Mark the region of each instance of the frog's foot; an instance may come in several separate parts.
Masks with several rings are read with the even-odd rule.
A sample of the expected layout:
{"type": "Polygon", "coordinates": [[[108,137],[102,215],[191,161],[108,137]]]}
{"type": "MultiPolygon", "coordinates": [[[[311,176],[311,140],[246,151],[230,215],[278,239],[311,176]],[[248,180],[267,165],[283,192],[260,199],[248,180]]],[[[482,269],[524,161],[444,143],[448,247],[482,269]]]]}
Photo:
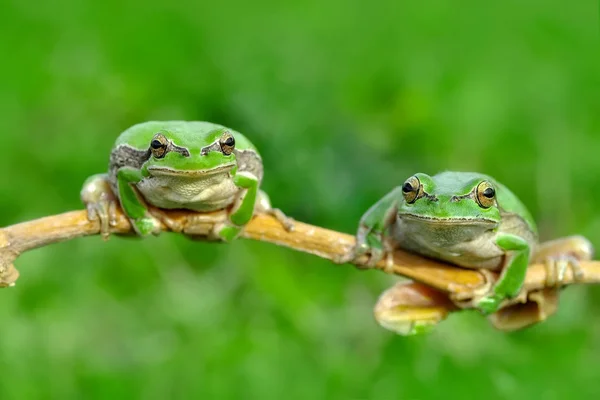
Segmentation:
{"type": "Polygon", "coordinates": [[[235,239],[239,236],[243,229],[243,227],[238,226],[228,221],[223,222],[219,222],[214,225],[212,230],[208,237],[209,239],[214,240],[220,240],[225,242],[229,242],[235,239]]]}
{"type": "Polygon", "coordinates": [[[573,282],[580,282],[584,280],[584,271],[581,266],[580,261],[577,257],[568,254],[564,255],[551,256],[547,258],[544,263],[546,270],[546,287],[555,288],[563,286],[566,280],[565,275],[568,269],[571,269],[573,277],[573,282]]]}
{"type": "MultiPolygon", "coordinates": [[[[493,286],[498,277],[492,272],[486,269],[482,269],[478,271],[484,277],[484,283],[480,286],[471,291],[455,293],[450,296],[453,302],[460,308],[476,308],[481,310],[485,309],[488,310],[498,305],[499,301],[498,296],[493,293],[493,286]]],[[[452,292],[453,287],[449,287],[450,291],[452,292]]]]}
{"type": "Polygon", "coordinates": [[[375,267],[377,263],[383,259],[385,259],[385,266],[381,270],[386,273],[391,274],[395,274],[393,251],[385,251],[382,253],[364,252],[354,247],[345,254],[334,256],[331,259],[333,263],[339,264],[352,263],[359,269],[371,269],[375,267]],[[361,259],[364,255],[368,255],[369,259],[365,262],[361,259]]]}
{"type": "Polygon", "coordinates": [[[533,263],[542,263],[545,265],[547,274],[546,281],[547,287],[556,287],[563,286],[566,280],[566,273],[570,269],[573,277],[572,281],[577,282],[581,281],[584,277],[580,262],[592,259],[594,251],[592,244],[585,237],[579,236],[572,236],[541,243],[537,250],[533,263]]]}
{"type": "Polygon", "coordinates": [[[164,224],[170,231],[178,233],[182,232],[184,229],[184,224],[169,217],[167,213],[160,209],[156,208],[152,208],[148,211],[153,217],[164,224]]]}
{"type": "Polygon", "coordinates": [[[146,236],[151,234],[158,235],[161,231],[161,222],[157,219],[151,216],[146,216],[148,217],[144,217],[136,219],[130,219],[132,226],[137,234],[141,236],[146,236]]]}
{"type": "Polygon", "coordinates": [[[359,269],[373,269],[384,257],[387,263],[383,269],[385,273],[393,273],[394,269],[393,254],[393,247],[388,241],[384,239],[382,234],[374,232],[369,232],[364,239],[358,238],[355,246],[350,249],[347,253],[335,257],[331,260],[338,264],[351,263],[355,264],[359,269]],[[366,261],[364,259],[365,255],[368,257],[366,261]]]}
{"type": "Polygon", "coordinates": [[[294,230],[294,219],[285,215],[280,209],[272,207],[270,199],[266,192],[259,190],[258,193],[255,206],[255,213],[260,213],[270,215],[276,218],[282,225],[287,232],[290,232],[294,230]]]}
{"type": "Polygon", "coordinates": [[[539,247],[533,263],[543,263],[546,269],[546,277],[545,288],[527,293],[522,290],[518,297],[510,300],[509,304],[488,317],[491,323],[497,328],[504,331],[511,331],[524,328],[539,322],[543,321],[556,312],[559,301],[560,288],[568,282],[578,282],[584,280],[584,273],[579,262],[592,259],[593,248],[588,240],[580,236],[574,236],[543,243],[539,247]],[[572,273],[572,280],[567,280],[567,273],[570,269],[572,273]]]}
{"type": "Polygon", "coordinates": [[[401,282],[382,293],[374,309],[374,315],[376,320],[381,326],[398,334],[406,336],[426,333],[430,331],[440,322],[447,317],[448,313],[456,308],[445,295],[422,284],[410,282],[401,282]]]}
{"type": "Polygon", "coordinates": [[[534,324],[545,320],[550,316],[555,313],[558,307],[559,293],[559,289],[555,288],[546,288],[528,293],[523,292],[516,298],[512,300],[510,305],[504,307],[488,317],[488,319],[495,328],[507,332],[525,328],[534,324]]]}
{"type": "Polygon", "coordinates": [[[100,232],[104,240],[107,240],[110,234],[110,228],[117,224],[117,208],[119,204],[118,198],[114,195],[109,182],[105,174],[98,174],[87,179],[84,184],[80,194],[82,200],[86,207],[89,221],[99,221],[100,225],[100,232]]]}
{"type": "Polygon", "coordinates": [[[285,215],[280,209],[276,208],[270,208],[265,211],[265,213],[272,216],[278,220],[287,232],[292,232],[294,229],[295,223],[294,219],[285,215]]]}
{"type": "Polygon", "coordinates": [[[492,293],[494,294],[487,295],[478,300],[475,307],[485,315],[489,315],[495,312],[499,309],[501,304],[506,298],[496,293],[492,293]]]}

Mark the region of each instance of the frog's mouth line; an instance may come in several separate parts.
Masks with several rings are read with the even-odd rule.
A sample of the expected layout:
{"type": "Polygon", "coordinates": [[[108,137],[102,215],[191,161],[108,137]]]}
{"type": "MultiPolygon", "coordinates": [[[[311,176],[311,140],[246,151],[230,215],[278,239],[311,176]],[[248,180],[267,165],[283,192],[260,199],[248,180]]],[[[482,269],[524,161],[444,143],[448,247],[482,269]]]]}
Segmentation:
{"type": "Polygon", "coordinates": [[[196,177],[200,177],[212,175],[228,171],[232,169],[236,165],[233,163],[230,163],[222,165],[210,169],[192,170],[179,170],[165,167],[161,167],[153,166],[147,168],[149,173],[154,176],[169,176],[188,177],[192,178],[196,177]]]}
{"type": "Polygon", "coordinates": [[[398,217],[402,219],[409,220],[417,221],[438,225],[486,225],[493,226],[498,225],[498,222],[491,219],[484,218],[450,217],[444,218],[440,218],[426,217],[418,215],[406,213],[399,213],[398,217]]]}

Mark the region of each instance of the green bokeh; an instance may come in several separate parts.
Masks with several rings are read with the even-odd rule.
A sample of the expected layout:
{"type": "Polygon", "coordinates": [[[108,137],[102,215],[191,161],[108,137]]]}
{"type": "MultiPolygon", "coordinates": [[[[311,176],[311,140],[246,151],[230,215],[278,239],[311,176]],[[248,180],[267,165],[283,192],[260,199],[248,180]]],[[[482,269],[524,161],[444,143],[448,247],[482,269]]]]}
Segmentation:
{"type": "MultiPolygon", "coordinates": [[[[228,125],[248,135],[262,152],[266,168],[264,185],[275,205],[301,221],[352,233],[363,211],[414,171],[475,170],[491,174],[520,195],[538,221],[543,239],[581,232],[600,247],[600,101],[600,69],[598,1],[587,0],[564,3],[541,1],[396,1],[214,2],[92,1],[30,2],[7,0],[0,3],[0,104],[1,137],[0,226],[82,207],[77,194],[86,176],[106,170],[109,151],[117,135],[131,124],[152,119],[208,120],[228,125]]],[[[85,398],[411,399],[470,398],[529,399],[596,398],[600,393],[600,291],[596,287],[566,289],[558,314],[542,325],[514,334],[497,333],[476,313],[455,314],[425,337],[400,338],[375,325],[371,310],[379,294],[394,283],[393,277],[333,265],[318,258],[267,244],[241,241],[228,245],[198,243],[173,235],[142,240],[90,237],[25,253],[17,262],[22,275],[15,289],[0,291],[0,399],[85,398]]]]}

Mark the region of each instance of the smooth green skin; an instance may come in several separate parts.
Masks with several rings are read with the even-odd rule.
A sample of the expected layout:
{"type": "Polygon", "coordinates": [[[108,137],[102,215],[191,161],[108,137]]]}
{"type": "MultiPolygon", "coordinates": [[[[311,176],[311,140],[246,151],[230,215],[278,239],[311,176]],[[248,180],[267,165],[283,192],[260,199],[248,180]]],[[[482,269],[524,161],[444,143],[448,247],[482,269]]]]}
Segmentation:
{"type": "Polygon", "coordinates": [[[236,166],[236,160],[235,153],[227,156],[220,152],[213,151],[205,155],[200,154],[201,149],[213,143],[226,131],[230,131],[235,136],[235,149],[240,150],[250,150],[257,152],[255,146],[242,134],[220,125],[206,122],[170,121],[165,122],[155,121],[150,121],[133,126],[122,133],[115,142],[115,147],[124,144],[139,150],[147,150],[152,139],[157,133],[161,133],[174,143],[189,150],[190,156],[186,157],[176,152],[170,152],[163,158],[158,159],[151,157],[141,168],[142,174],[145,178],[150,175],[149,169],[154,167],[167,168],[174,171],[204,171],[227,165],[236,166]]]}
{"type": "MultiPolygon", "coordinates": [[[[502,269],[501,276],[489,293],[483,296],[476,305],[483,313],[490,314],[498,310],[501,302],[518,294],[523,284],[532,249],[537,239],[537,231],[535,223],[529,212],[512,192],[489,176],[475,173],[445,172],[432,177],[421,173],[415,175],[419,180],[425,193],[436,198],[436,202],[424,196],[410,205],[404,198],[401,186],[396,188],[368,210],[362,218],[357,237],[357,244],[354,257],[370,252],[372,263],[379,261],[389,246],[383,246],[386,242],[395,247],[408,247],[407,250],[423,254],[430,257],[445,259],[414,246],[404,246],[396,240],[390,230],[395,225],[398,229],[401,220],[411,216],[423,218],[422,229],[416,228],[410,231],[410,239],[423,243],[435,242],[435,232],[444,229],[450,236],[459,238],[468,228],[478,235],[466,238],[462,244],[459,239],[453,245],[460,246],[464,254],[488,247],[490,254],[494,252],[494,247],[490,246],[490,242],[506,256],[504,262],[495,268],[491,268],[481,260],[481,264],[465,258],[466,268],[502,269]],[[496,204],[488,208],[482,208],[473,197],[465,197],[457,201],[453,196],[463,196],[471,193],[484,179],[494,186],[496,193],[496,204]],[[512,223],[505,226],[501,223],[508,218],[519,223],[516,229],[512,223]]],[[[449,256],[444,260],[460,264],[463,256],[459,255],[453,258],[449,256]]],[[[442,244],[436,251],[441,255],[446,253],[442,244]]]]}
{"type": "Polygon", "coordinates": [[[155,220],[149,216],[147,208],[134,186],[143,179],[151,177],[155,169],[167,170],[176,176],[180,174],[182,180],[189,179],[186,174],[199,173],[222,168],[229,168],[234,184],[245,191],[240,194],[242,200],[229,216],[231,224],[224,225],[218,233],[219,238],[226,241],[234,239],[241,231],[243,226],[249,222],[252,217],[257,196],[259,181],[254,176],[237,174],[237,162],[235,153],[226,155],[219,151],[211,151],[206,154],[200,154],[203,148],[212,144],[227,130],[235,136],[235,150],[257,151],[248,139],[238,132],[233,131],[220,125],[203,122],[172,121],[164,122],[153,121],[136,125],[123,132],[118,138],[114,146],[125,145],[141,151],[149,149],[150,143],[157,133],[161,133],[175,145],[188,149],[189,157],[174,151],[167,153],[164,158],[156,158],[152,156],[138,169],[127,167],[119,168],[117,175],[118,197],[125,213],[132,221],[139,235],[146,235],[156,231],[155,220]]]}

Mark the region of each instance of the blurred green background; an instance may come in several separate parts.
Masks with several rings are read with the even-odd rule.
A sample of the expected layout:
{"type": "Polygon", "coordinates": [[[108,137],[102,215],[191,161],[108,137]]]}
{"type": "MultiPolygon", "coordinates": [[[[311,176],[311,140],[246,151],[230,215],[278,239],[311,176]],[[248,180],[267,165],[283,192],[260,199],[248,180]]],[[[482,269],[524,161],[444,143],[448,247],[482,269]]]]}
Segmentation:
{"type": "MultiPolygon", "coordinates": [[[[153,119],[210,120],[245,132],[261,150],[266,168],[264,185],[275,205],[299,220],[352,234],[362,213],[385,193],[416,171],[477,170],[494,176],[519,194],[538,220],[543,240],[581,232],[600,247],[600,107],[600,51],[597,1],[555,2],[510,0],[485,4],[476,0],[355,2],[341,1],[268,2],[124,1],[68,1],[35,3],[7,0],[0,3],[0,108],[1,132],[0,226],[80,208],[79,189],[86,176],[106,170],[110,150],[117,135],[132,124],[153,119]]],[[[173,234],[143,240],[90,237],[25,253],[16,263],[22,275],[15,288],[0,291],[0,399],[82,398],[431,399],[447,398],[528,399],[591,398],[600,394],[600,288],[575,286],[564,291],[559,313],[547,322],[513,335],[496,332],[476,312],[453,315],[426,337],[402,338],[382,329],[373,321],[372,308],[379,294],[397,280],[377,272],[363,272],[272,245],[241,240],[229,245],[196,243],[173,234]]]]}

